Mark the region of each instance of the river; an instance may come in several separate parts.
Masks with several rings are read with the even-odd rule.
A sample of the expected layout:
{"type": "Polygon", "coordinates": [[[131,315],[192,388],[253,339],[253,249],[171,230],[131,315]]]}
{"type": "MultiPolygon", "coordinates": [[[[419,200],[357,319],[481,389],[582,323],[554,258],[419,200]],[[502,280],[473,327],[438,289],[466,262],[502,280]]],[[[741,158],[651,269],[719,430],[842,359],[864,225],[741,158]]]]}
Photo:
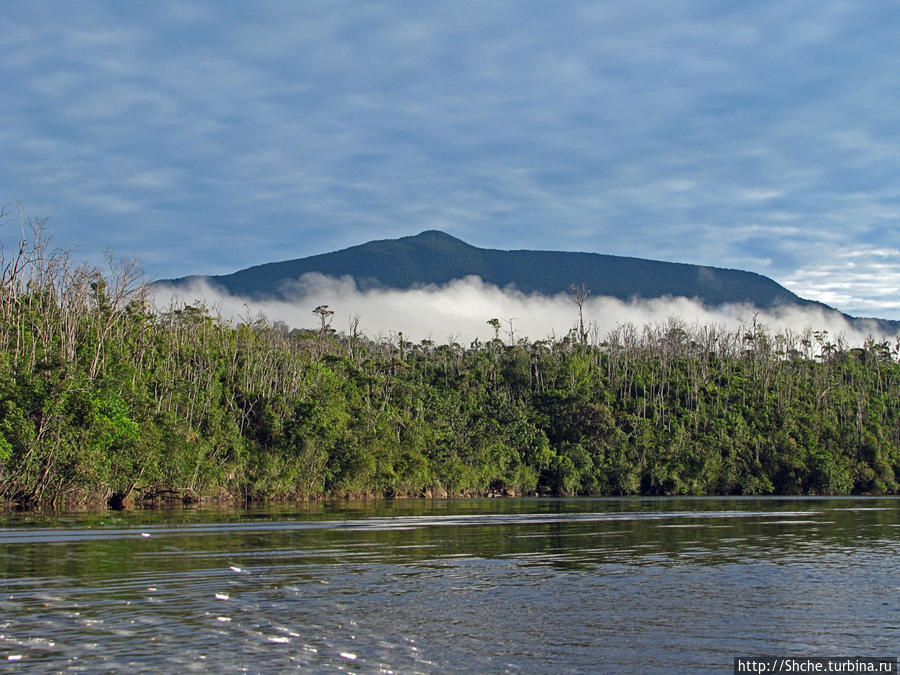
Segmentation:
{"type": "Polygon", "coordinates": [[[0,668],[16,672],[262,672],[468,673],[731,672],[734,657],[785,654],[809,656],[897,656],[900,635],[900,498],[716,498],[524,499],[410,500],[280,506],[243,510],[185,509],[88,513],[5,513],[0,516],[0,668]]]}

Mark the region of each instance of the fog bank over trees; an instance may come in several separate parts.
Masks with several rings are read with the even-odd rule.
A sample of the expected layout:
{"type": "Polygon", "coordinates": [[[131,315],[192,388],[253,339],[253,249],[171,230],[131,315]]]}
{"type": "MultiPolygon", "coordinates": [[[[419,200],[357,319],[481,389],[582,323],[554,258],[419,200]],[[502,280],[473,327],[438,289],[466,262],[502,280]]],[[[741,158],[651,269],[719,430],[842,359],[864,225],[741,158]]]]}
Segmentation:
{"type": "MultiPolygon", "coordinates": [[[[536,340],[565,336],[579,321],[578,307],[572,294],[547,295],[525,294],[513,288],[502,289],[471,276],[441,286],[431,285],[408,290],[386,289],[359,290],[352,277],[333,278],[312,272],[301,277],[290,289],[289,300],[255,300],[229,294],[222,288],[197,280],[185,289],[154,285],[155,305],[161,309],[181,303],[192,304],[200,300],[230,322],[261,314],[272,322],[281,322],[292,328],[312,328],[318,323],[311,310],[325,304],[333,311],[332,326],[338,332],[348,332],[352,321],[357,320],[359,329],[372,339],[402,333],[407,340],[419,341],[426,339],[440,343],[457,341],[468,343],[476,339],[485,340],[495,338],[495,329],[486,323],[495,317],[502,324],[498,335],[508,344],[522,338],[536,340]]],[[[683,296],[625,302],[611,297],[596,297],[588,293],[582,305],[583,321],[588,338],[596,343],[620,325],[659,325],[674,317],[691,325],[715,325],[734,331],[755,321],[773,331],[825,331],[851,346],[861,345],[867,337],[887,338],[874,322],[851,325],[839,312],[793,306],[765,311],[741,303],[712,308],[683,296]]]]}

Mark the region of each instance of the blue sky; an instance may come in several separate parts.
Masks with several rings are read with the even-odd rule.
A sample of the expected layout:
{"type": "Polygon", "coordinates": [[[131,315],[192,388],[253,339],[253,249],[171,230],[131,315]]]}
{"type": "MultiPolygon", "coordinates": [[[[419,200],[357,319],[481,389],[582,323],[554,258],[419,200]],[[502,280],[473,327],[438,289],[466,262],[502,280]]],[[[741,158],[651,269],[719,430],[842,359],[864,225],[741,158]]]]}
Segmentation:
{"type": "MultiPolygon", "coordinates": [[[[46,217],[54,241],[96,261],[106,246],[119,256],[138,257],[151,278],[234,271],[249,265],[310,255],[377,239],[440,229],[482,247],[580,250],[746,269],[768,275],[799,293],[856,314],[900,319],[900,78],[900,5],[893,1],[519,2],[46,2],[5,0],[0,8],[0,152],[0,203],[23,202],[27,216],[46,217]]],[[[14,218],[0,229],[4,243],[16,234],[14,218]]]]}

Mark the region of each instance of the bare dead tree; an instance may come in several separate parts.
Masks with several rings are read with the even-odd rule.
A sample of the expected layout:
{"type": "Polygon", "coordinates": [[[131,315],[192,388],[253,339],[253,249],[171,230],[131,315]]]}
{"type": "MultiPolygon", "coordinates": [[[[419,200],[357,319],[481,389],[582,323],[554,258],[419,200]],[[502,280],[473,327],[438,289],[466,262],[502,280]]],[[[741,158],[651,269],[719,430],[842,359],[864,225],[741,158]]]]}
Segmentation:
{"type": "Polygon", "coordinates": [[[105,275],[98,271],[91,285],[96,316],[96,347],[89,371],[89,377],[94,380],[103,363],[104,345],[111,331],[123,316],[126,307],[129,301],[137,297],[143,298],[146,292],[146,286],[143,281],[143,274],[137,261],[133,259],[115,259],[108,249],[104,254],[107,265],[107,271],[105,275]]]}
{"type": "Polygon", "coordinates": [[[352,360],[354,358],[355,350],[360,338],[360,332],[359,328],[360,318],[360,313],[355,313],[350,317],[349,324],[348,347],[348,354],[352,360]]]}
{"type": "Polygon", "coordinates": [[[571,299],[576,305],[578,309],[579,321],[578,330],[579,340],[582,345],[585,345],[587,341],[587,333],[584,326],[583,310],[583,306],[587,298],[591,292],[589,288],[583,283],[577,285],[573,283],[569,289],[569,295],[571,299]]]}

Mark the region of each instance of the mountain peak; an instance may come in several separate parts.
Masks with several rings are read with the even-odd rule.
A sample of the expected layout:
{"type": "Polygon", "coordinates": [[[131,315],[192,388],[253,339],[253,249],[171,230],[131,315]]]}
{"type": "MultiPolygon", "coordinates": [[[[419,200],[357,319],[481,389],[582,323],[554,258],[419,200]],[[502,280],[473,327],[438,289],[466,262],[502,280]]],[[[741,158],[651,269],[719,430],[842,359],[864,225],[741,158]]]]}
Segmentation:
{"type": "Polygon", "coordinates": [[[436,241],[459,244],[470,246],[470,245],[460,239],[440,230],[425,230],[414,236],[408,237],[410,239],[419,240],[427,242],[432,241],[436,241]]]}
{"type": "MultiPolygon", "coordinates": [[[[802,299],[769,278],[749,272],[591,253],[575,253],[555,251],[501,250],[478,248],[445,232],[431,229],[412,236],[374,241],[330,253],[253,267],[228,275],[205,278],[234,294],[255,299],[272,298],[285,299],[284,293],[304,274],[313,273],[334,277],[352,276],[360,289],[377,288],[405,289],[428,284],[440,285],[469,276],[479,276],[485,283],[502,288],[513,287],[523,293],[566,294],[572,285],[586,284],[594,296],[607,295],[626,301],[638,298],[684,297],[697,299],[708,305],[747,304],[762,308],[816,304],[823,309],[831,308],[802,299]]],[[[187,280],[170,280],[176,285],[187,280]]]]}
{"type": "Polygon", "coordinates": [[[456,238],[442,231],[433,229],[428,229],[430,230],[425,230],[419,233],[416,237],[434,237],[449,238],[454,239],[456,238]]]}

